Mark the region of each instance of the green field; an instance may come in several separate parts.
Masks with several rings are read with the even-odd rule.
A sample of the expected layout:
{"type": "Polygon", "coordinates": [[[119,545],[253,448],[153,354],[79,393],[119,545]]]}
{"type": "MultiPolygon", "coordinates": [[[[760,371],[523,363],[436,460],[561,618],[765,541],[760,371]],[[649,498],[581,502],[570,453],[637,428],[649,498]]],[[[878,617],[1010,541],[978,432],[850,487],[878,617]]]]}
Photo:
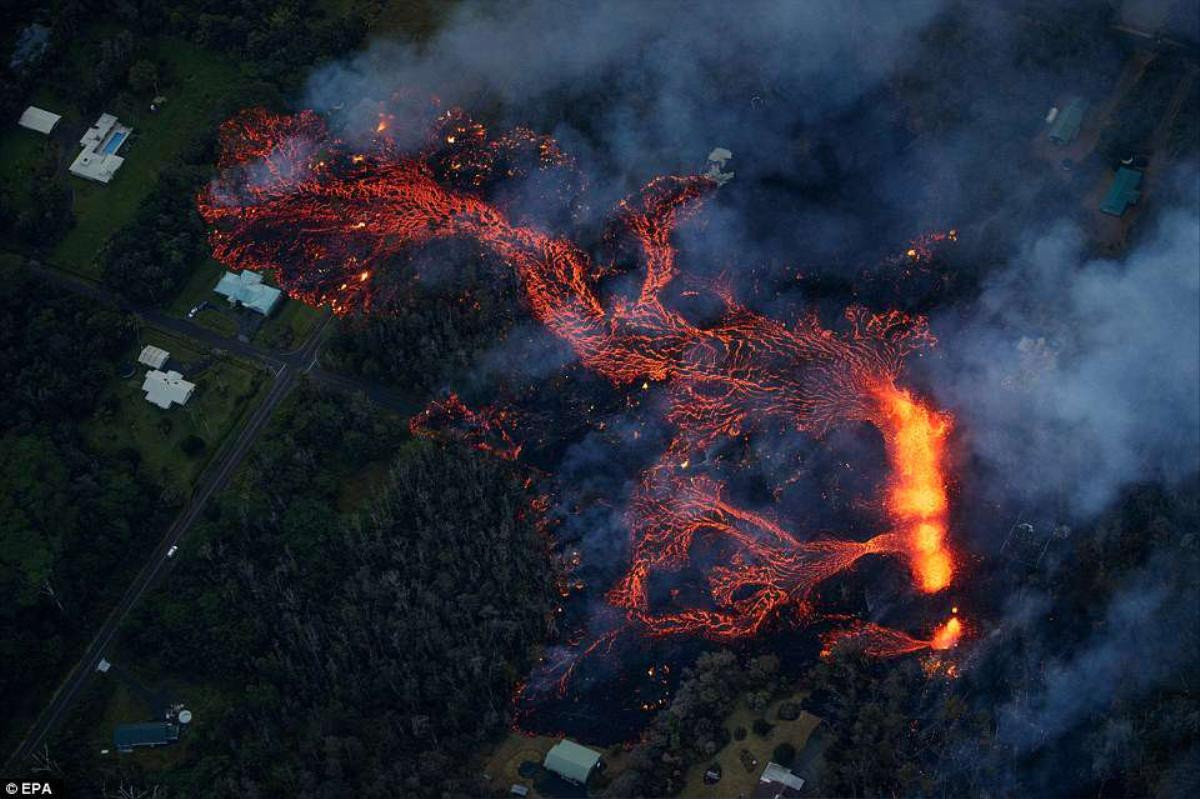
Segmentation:
{"type": "Polygon", "coordinates": [[[0,184],[10,196],[10,201],[13,207],[20,207],[28,195],[28,189],[32,180],[31,173],[53,147],[46,136],[14,125],[0,136],[0,184]]]}
{"type": "Polygon", "coordinates": [[[250,400],[268,384],[258,368],[226,356],[214,357],[195,343],[155,329],[143,328],[139,342],[129,354],[134,361],[142,346],[150,343],[171,352],[171,368],[182,361],[184,377],[197,385],[187,405],[164,410],[147,403],[140,388],[147,368],[139,365],[133,377],[117,379],[105,392],[95,417],[84,424],[83,431],[88,442],[100,451],[115,452],[132,449],[139,455],[142,474],[168,491],[186,498],[199,474],[246,411],[250,400]],[[197,435],[206,442],[203,452],[191,457],[182,450],[181,442],[190,435],[197,435]],[[212,364],[199,373],[192,370],[206,359],[212,364]]]}
{"type": "Polygon", "coordinates": [[[254,343],[279,351],[288,351],[300,347],[320,318],[323,312],[297,300],[285,299],[264,323],[254,336],[254,343]]]}
{"type": "Polygon", "coordinates": [[[57,266],[88,278],[99,278],[98,253],[109,237],[117,230],[131,221],[141,200],[152,190],[159,172],[173,160],[195,132],[217,124],[226,99],[238,92],[242,80],[240,71],[230,59],[184,41],[163,38],[154,47],[154,56],[164,77],[163,91],[168,100],[158,113],[151,113],[146,102],[139,103],[137,112],[120,116],[121,122],[133,128],[134,134],[120,152],[126,161],[109,184],[100,184],[70,176],[69,181],[74,194],[75,225],[53,251],[51,260],[57,266]]]}

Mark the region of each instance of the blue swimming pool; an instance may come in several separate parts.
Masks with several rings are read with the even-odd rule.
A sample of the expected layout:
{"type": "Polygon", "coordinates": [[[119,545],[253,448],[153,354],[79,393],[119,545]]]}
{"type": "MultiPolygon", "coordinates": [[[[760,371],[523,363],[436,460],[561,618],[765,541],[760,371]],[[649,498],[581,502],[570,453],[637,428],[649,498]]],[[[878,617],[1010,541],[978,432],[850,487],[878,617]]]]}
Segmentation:
{"type": "Polygon", "coordinates": [[[113,134],[103,147],[103,154],[107,155],[115,152],[120,147],[127,135],[126,132],[121,131],[113,134]]]}

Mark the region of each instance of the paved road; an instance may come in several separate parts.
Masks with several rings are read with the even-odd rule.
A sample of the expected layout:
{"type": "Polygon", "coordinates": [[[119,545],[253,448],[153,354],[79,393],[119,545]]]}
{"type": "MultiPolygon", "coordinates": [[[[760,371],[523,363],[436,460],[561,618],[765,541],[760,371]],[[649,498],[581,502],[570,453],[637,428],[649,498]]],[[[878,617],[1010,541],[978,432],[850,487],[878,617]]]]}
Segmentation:
{"type": "Polygon", "coordinates": [[[31,269],[37,275],[67,290],[111,304],[136,315],[156,327],[201,341],[211,347],[221,349],[264,364],[275,372],[285,365],[298,372],[302,372],[315,382],[324,387],[348,393],[363,393],[378,405],[404,415],[410,415],[418,409],[413,402],[382,383],[328,371],[321,368],[317,360],[318,351],[314,348],[310,351],[304,347],[286,353],[275,353],[248,342],[221,334],[189,320],[169,315],[158,309],[134,304],[103,286],[65,273],[59,270],[35,264],[31,269]]]}
{"type": "Polygon", "coordinates": [[[173,317],[154,309],[137,306],[103,287],[43,266],[32,266],[34,272],[64,289],[116,305],[133,313],[156,326],[200,340],[213,347],[220,348],[263,363],[275,374],[267,395],[234,435],[227,439],[206,468],[188,504],[166,532],[70,673],[6,763],[3,772],[12,775],[43,742],[69,709],[132,608],[164,573],[170,563],[166,552],[183,540],[210,500],[235,471],[283,398],[290,392],[302,374],[327,387],[343,391],[364,393],[378,404],[408,415],[414,405],[382,385],[320,370],[317,362],[319,349],[333,317],[326,314],[301,347],[288,353],[273,354],[246,342],[221,335],[189,321],[173,317]]]}

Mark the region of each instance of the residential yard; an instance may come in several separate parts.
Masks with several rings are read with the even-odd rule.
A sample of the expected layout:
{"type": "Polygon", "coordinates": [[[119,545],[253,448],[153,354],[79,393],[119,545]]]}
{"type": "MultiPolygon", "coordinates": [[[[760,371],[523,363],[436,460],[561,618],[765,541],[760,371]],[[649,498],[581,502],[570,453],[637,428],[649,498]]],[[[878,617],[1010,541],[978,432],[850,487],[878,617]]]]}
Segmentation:
{"type": "MultiPolygon", "coordinates": [[[[287,351],[295,349],[301,345],[320,318],[323,312],[297,300],[285,299],[258,331],[253,340],[256,343],[277,351],[287,351]]],[[[274,286],[274,282],[268,275],[266,280],[274,286]]]]}
{"type": "MultiPolygon", "coordinates": [[[[779,707],[786,702],[800,703],[806,697],[802,692],[773,701],[763,712],[753,711],[741,700],[724,723],[731,736],[731,741],[712,758],[695,765],[688,771],[686,784],[680,796],[704,799],[726,799],[751,796],[763,770],[772,757],[775,747],[789,741],[797,752],[796,763],[804,761],[803,751],[821,719],[802,711],[796,720],[779,719],[779,707]],[[723,778],[713,786],[704,784],[703,775],[712,763],[720,763],[723,778]],[[773,727],[764,738],[752,732],[753,721],[764,717],[773,727]],[[740,756],[744,749],[757,763],[748,771],[740,756]],[[743,726],[748,732],[742,741],[732,739],[733,730],[743,726]]],[[[530,761],[540,764],[548,751],[560,738],[543,736],[527,736],[511,731],[494,749],[484,755],[480,768],[488,777],[488,785],[493,790],[506,792],[513,783],[526,784],[532,797],[540,796],[532,779],[521,775],[518,770],[523,762],[530,761]]],[[[623,745],[606,748],[591,747],[603,753],[606,781],[613,781],[623,770],[629,754],[623,745]]],[[[808,781],[808,775],[800,769],[797,774],[808,781]]]]}
{"type": "Polygon", "coordinates": [[[135,132],[120,152],[126,161],[108,185],[68,176],[74,195],[75,225],[52,252],[51,260],[56,266],[89,278],[99,278],[97,254],[113,233],[131,221],[141,200],[152,190],[159,172],[170,163],[196,132],[218,124],[225,98],[237,93],[242,74],[230,59],[181,40],[163,38],[155,45],[154,54],[164,78],[163,90],[168,99],[158,113],[151,113],[146,102],[140,101],[133,112],[113,110],[135,132]]]}
{"type": "Polygon", "coordinates": [[[47,152],[52,152],[53,144],[45,135],[13,125],[6,128],[0,138],[0,185],[11,194],[11,203],[13,207],[20,207],[28,195],[28,188],[31,184],[33,171],[42,160],[47,152]]]}
{"type": "Polygon", "coordinates": [[[495,791],[506,793],[513,784],[522,784],[530,788],[530,796],[535,798],[540,796],[535,787],[533,779],[520,775],[518,769],[523,762],[530,761],[541,764],[547,752],[558,742],[559,738],[546,736],[526,736],[516,732],[509,732],[492,753],[488,755],[483,766],[483,773],[487,775],[487,785],[495,791]]]}
{"type": "MultiPolygon", "coordinates": [[[[743,741],[732,740],[711,759],[694,766],[689,770],[682,796],[715,799],[751,795],[766,764],[772,760],[772,751],[781,743],[790,742],[798,753],[803,752],[809,738],[820,723],[819,718],[803,711],[797,719],[790,721],[779,719],[778,712],[780,705],[787,701],[799,703],[805,698],[804,693],[774,701],[762,715],[740,703],[726,720],[725,726],[730,733],[740,725],[748,731],[743,741]],[[702,776],[713,762],[721,764],[722,780],[712,785],[706,785],[702,776]],[[765,718],[773,727],[764,738],[750,730],[755,718],[765,718]],[[745,749],[758,763],[748,771],[743,763],[741,753],[745,749]]],[[[798,773],[801,778],[808,780],[808,774],[798,773]]]]}
{"type": "Polygon", "coordinates": [[[118,453],[132,449],[138,458],[143,476],[163,487],[165,492],[181,499],[188,495],[198,475],[245,412],[251,399],[269,384],[260,368],[226,356],[214,356],[193,342],[150,328],[143,328],[140,342],[129,354],[132,363],[143,345],[150,344],[169,350],[171,358],[166,368],[180,371],[197,386],[187,405],[164,410],[145,401],[141,386],[147,368],[139,364],[132,378],[117,378],[105,392],[95,416],[84,424],[83,431],[88,442],[99,450],[118,453]],[[193,456],[185,453],[181,443],[193,434],[204,441],[204,450],[193,456]]]}
{"type": "MultiPolygon", "coordinates": [[[[195,267],[190,277],[178,294],[167,307],[168,312],[180,318],[185,318],[189,310],[205,300],[213,307],[200,311],[192,321],[226,336],[234,336],[238,333],[237,314],[252,313],[231,308],[226,298],[212,291],[225,269],[209,257],[195,267]]],[[[252,338],[253,343],[278,351],[287,351],[299,347],[320,317],[322,312],[298,301],[284,298],[269,317],[264,320],[252,338]]],[[[264,274],[264,282],[274,286],[278,285],[270,274],[264,274]]]]}
{"type": "Polygon", "coordinates": [[[210,258],[206,258],[194,267],[190,276],[173,300],[168,304],[165,310],[169,313],[180,318],[184,318],[189,310],[201,301],[219,298],[212,291],[224,270],[219,264],[210,258]]]}
{"type": "Polygon", "coordinates": [[[117,665],[106,674],[96,674],[81,703],[77,715],[88,718],[88,722],[69,725],[85,739],[85,749],[98,759],[119,759],[136,762],[150,771],[158,772],[185,761],[193,738],[208,723],[219,718],[231,704],[231,697],[211,685],[190,683],[170,678],[159,681],[130,665],[121,655],[119,648],[112,659],[117,665]],[[184,728],[178,741],[168,746],[138,749],[129,753],[118,753],[113,746],[113,733],[118,724],[155,720],[144,698],[124,680],[116,675],[116,669],[123,665],[145,689],[167,695],[193,712],[193,721],[184,728]]]}

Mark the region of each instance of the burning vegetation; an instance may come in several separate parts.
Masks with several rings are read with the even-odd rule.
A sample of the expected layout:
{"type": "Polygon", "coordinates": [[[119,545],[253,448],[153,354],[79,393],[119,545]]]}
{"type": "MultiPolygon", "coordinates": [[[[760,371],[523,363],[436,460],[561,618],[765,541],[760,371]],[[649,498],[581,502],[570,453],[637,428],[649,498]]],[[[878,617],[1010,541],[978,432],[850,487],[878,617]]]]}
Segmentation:
{"type": "MultiPolygon", "coordinates": [[[[620,390],[661,390],[670,437],[660,455],[639,477],[626,517],[630,537],[628,566],[604,596],[620,622],[576,642],[580,653],[611,647],[613,635],[630,628],[653,636],[690,635],[725,641],[752,636],[786,612],[797,622],[834,621],[815,606],[815,588],[870,554],[897,557],[906,562],[915,592],[936,593],[953,584],[956,566],[948,539],[947,440],[953,420],[899,383],[906,356],[935,342],[923,317],[849,307],[839,329],[831,329],[811,313],[790,325],[742,306],[728,286],[695,284],[718,300],[723,311],[701,325],[667,303],[668,288],[681,274],[671,234],[717,187],[708,176],[659,177],[619,205],[607,238],[637,255],[637,288],[623,295],[601,292],[603,280],[631,269],[597,261],[574,242],[513,220],[501,206],[485,199],[485,187],[531,170],[558,170],[552,199],[573,202],[583,182],[554,141],[521,129],[497,138],[459,111],[444,113],[423,152],[402,154],[388,134],[396,122],[382,115],[372,144],[355,150],[329,133],[315,113],[282,116],[250,109],[223,125],[220,177],[198,200],[217,260],[232,268],[272,272],[290,296],[343,313],[385,311],[387,291],[379,279],[399,257],[431,242],[457,238],[476,242],[514,270],[532,317],[569,346],[581,365],[620,390]],[[793,529],[769,512],[755,511],[734,500],[707,454],[717,445],[785,428],[821,438],[835,427],[867,423],[880,433],[890,472],[883,495],[875,499],[886,526],[865,540],[793,529]],[[657,575],[689,573],[703,572],[700,589],[659,602],[649,587],[657,575]]],[[[471,410],[456,396],[434,403],[411,421],[414,432],[447,431],[510,460],[521,454],[512,414],[492,409],[471,410]]],[[[877,657],[955,646],[963,629],[955,616],[925,639],[855,620],[829,640],[855,644],[877,657]]],[[[926,258],[933,239],[916,241],[906,257],[916,262],[926,258]]],[[[575,669],[573,660],[560,665],[560,683],[575,669]]]]}

